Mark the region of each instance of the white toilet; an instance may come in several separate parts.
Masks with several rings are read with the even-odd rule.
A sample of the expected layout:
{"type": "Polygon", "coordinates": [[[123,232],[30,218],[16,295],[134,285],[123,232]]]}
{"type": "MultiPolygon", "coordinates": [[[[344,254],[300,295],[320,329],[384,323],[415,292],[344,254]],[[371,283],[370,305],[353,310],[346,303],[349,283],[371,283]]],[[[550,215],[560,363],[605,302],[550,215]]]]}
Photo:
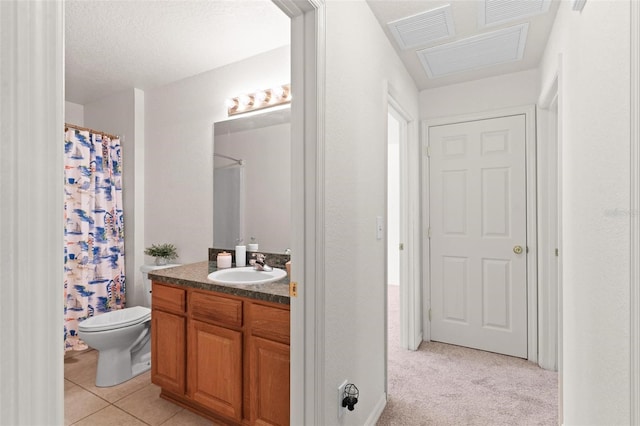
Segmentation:
{"type": "Polygon", "coordinates": [[[150,369],[151,363],[150,341],[151,337],[150,281],[147,273],[153,270],[177,266],[173,264],[158,266],[142,265],[143,281],[146,306],[138,306],[112,311],[89,318],[79,324],[79,336],[89,346],[99,351],[96,379],[96,387],[108,387],[122,383],[150,369]]]}

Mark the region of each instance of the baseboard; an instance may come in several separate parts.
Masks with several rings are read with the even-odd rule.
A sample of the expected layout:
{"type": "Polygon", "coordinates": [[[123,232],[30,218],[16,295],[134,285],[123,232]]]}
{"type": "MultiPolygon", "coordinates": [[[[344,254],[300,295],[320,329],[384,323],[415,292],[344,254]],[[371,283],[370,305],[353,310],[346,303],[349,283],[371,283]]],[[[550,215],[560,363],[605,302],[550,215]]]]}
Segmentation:
{"type": "Polygon", "coordinates": [[[378,401],[375,406],[372,412],[365,422],[365,426],[375,426],[381,415],[383,411],[386,406],[387,401],[387,397],[386,393],[383,393],[378,401]]]}

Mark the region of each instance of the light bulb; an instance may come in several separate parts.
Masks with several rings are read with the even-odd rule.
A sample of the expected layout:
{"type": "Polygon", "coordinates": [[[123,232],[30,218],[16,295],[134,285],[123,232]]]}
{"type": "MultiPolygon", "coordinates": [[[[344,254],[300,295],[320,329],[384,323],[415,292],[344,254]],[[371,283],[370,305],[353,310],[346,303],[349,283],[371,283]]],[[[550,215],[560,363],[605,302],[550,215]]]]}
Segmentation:
{"type": "Polygon", "coordinates": [[[290,87],[288,86],[283,86],[283,98],[286,99],[291,99],[291,94],[290,87]]]}
{"type": "Polygon", "coordinates": [[[256,93],[255,97],[256,103],[260,104],[261,103],[268,102],[268,101],[270,97],[270,93],[267,92],[269,91],[260,91],[256,93]]]}
{"type": "Polygon", "coordinates": [[[271,90],[275,99],[280,100],[283,96],[285,92],[282,86],[276,86],[271,90]]]}
{"type": "Polygon", "coordinates": [[[252,96],[248,95],[241,95],[239,98],[240,107],[245,108],[253,104],[253,100],[252,96]]]}

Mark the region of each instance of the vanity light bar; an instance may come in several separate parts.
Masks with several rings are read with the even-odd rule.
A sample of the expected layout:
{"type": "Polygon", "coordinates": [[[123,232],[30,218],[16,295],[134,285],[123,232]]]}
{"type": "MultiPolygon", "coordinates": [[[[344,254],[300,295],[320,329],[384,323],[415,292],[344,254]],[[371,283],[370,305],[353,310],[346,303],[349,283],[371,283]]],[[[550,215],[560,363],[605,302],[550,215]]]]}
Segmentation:
{"type": "Polygon", "coordinates": [[[291,95],[290,84],[283,85],[253,93],[241,95],[227,100],[227,112],[229,116],[245,113],[275,106],[287,104],[291,102],[291,95]]]}

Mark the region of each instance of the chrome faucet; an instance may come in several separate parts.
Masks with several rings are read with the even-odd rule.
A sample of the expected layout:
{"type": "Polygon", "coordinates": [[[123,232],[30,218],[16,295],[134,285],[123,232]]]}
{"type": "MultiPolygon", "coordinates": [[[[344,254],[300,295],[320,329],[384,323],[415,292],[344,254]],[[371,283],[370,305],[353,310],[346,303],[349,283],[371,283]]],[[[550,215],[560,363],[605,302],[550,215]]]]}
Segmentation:
{"type": "Polygon", "coordinates": [[[250,264],[255,267],[253,268],[256,270],[270,272],[268,271],[272,271],[272,267],[268,266],[265,261],[265,255],[261,253],[253,253],[251,257],[256,259],[250,259],[250,264]]]}

